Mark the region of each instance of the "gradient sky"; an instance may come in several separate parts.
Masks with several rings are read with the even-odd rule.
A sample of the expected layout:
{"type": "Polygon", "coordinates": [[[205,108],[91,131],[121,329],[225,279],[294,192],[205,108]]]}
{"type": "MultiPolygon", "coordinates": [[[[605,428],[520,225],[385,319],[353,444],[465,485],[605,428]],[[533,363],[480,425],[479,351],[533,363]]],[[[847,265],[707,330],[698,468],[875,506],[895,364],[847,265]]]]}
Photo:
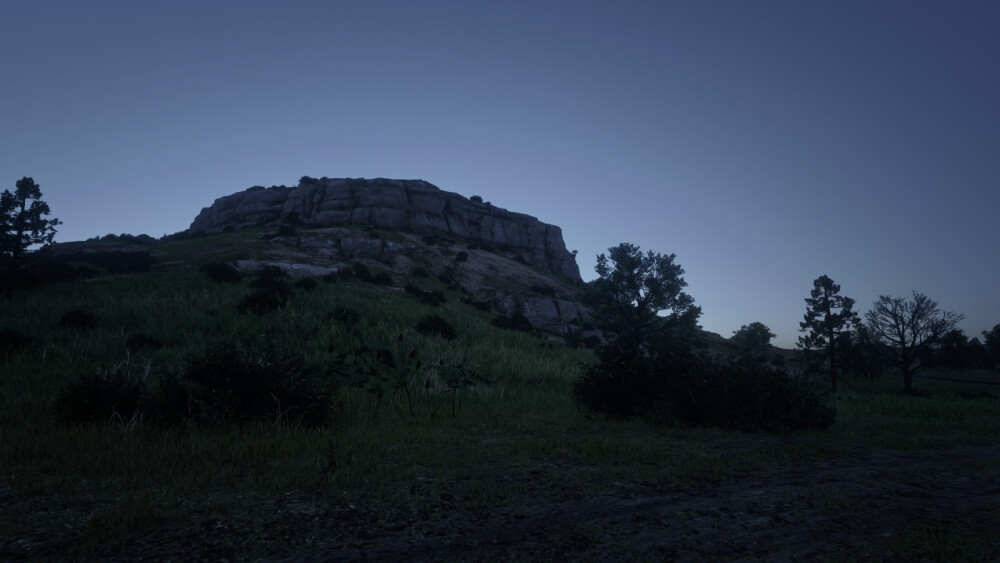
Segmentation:
{"type": "Polygon", "coordinates": [[[165,235],[187,228],[199,210],[217,198],[256,185],[296,184],[300,176],[415,178],[559,225],[587,280],[592,278],[596,255],[623,241],[678,257],[707,329],[729,337],[741,325],[760,320],[778,334],[774,344],[792,347],[814,278],[829,274],[864,312],[881,293],[904,297],[917,290],[967,318],[960,326],[972,337],[1000,322],[1000,180],[1000,3],[992,1],[546,1],[112,1],[0,0],[0,187],[10,189],[21,176],[33,176],[61,225],[56,241],[78,240],[109,233],[165,235]]]}

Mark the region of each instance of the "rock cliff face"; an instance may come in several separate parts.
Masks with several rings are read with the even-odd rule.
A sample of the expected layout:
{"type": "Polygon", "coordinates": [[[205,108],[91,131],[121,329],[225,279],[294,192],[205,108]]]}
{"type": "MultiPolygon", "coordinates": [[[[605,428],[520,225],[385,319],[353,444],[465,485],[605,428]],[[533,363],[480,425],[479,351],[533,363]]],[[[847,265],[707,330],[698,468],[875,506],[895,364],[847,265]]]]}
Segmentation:
{"type": "Polygon", "coordinates": [[[361,225],[417,234],[444,235],[505,248],[522,253],[531,261],[573,282],[582,280],[573,254],[567,251],[560,228],[540,221],[532,216],[508,211],[488,204],[470,200],[456,193],[444,191],[423,180],[359,179],[304,179],[298,187],[255,188],[220,198],[199,213],[189,228],[189,232],[218,232],[228,227],[239,228],[285,220],[315,226],[361,225]]]}

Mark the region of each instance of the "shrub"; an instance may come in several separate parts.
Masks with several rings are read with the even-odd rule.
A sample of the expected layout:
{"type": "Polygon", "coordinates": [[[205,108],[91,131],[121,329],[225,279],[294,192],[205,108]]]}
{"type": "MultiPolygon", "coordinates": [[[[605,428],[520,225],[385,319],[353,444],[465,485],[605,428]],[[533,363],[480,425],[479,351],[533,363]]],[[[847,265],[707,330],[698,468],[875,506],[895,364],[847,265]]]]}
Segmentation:
{"type": "Polygon", "coordinates": [[[11,353],[21,352],[33,343],[34,339],[27,335],[15,329],[4,329],[0,331],[0,359],[11,353]]]}
{"type": "Polygon", "coordinates": [[[281,308],[287,304],[287,296],[282,294],[275,293],[262,290],[257,290],[246,296],[237,306],[237,310],[242,313],[251,312],[258,315],[262,315],[281,308]]]}
{"type": "Polygon", "coordinates": [[[322,426],[329,422],[330,407],[335,388],[296,357],[282,358],[267,354],[242,354],[230,346],[216,346],[197,356],[189,356],[181,374],[173,374],[161,382],[155,402],[155,411],[159,419],[169,422],[188,420],[198,423],[216,425],[231,423],[241,424],[259,421],[299,424],[307,426],[322,426]]]}
{"type": "Polygon", "coordinates": [[[85,329],[96,328],[98,325],[98,321],[95,315],[82,309],[75,309],[67,312],[62,315],[56,325],[65,328],[72,328],[85,329]]]}
{"type": "Polygon", "coordinates": [[[470,201],[476,203],[483,203],[483,198],[478,195],[474,195],[470,197],[470,201]]]}
{"type": "Polygon", "coordinates": [[[388,273],[384,272],[379,272],[379,273],[371,277],[370,282],[376,284],[376,285],[391,286],[393,285],[394,281],[388,273]]]}
{"type": "Polygon", "coordinates": [[[199,269],[210,281],[221,283],[238,283],[242,280],[242,275],[236,267],[224,262],[216,262],[210,263],[202,264],[199,269]]]}
{"type": "Polygon", "coordinates": [[[318,283],[315,278],[309,277],[304,277],[299,279],[295,282],[295,286],[303,290],[307,291],[311,291],[317,287],[318,283]]]}
{"type": "Polygon", "coordinates": [[[747,431],[772,431],[828,427],[834,420],[834,410],[824,403],[823,396],[807,381],[796,379],[756,358],[719,361],[706,354],[696,355],[683,343],[666,344],[644,356],[626,352],[612,343],[597,349],[598,363],[583,365],[581,376],[573,385],[575,399],[584,408],[619,418],[642,416],[659,423],[726,428],[747,431]]]}
{"type": "Polygon", "coordinates": [[[415,267],[412,271],[412,276],[420,278],[429,278],[430,276],[429,272],[425,268],[421,267],[415,267]]]}
{"type": "Polygon", "coordinates": [[[455,259],[456,262],[463,262],[467,261],[469,257],[468,253],[464,251],[461,251],[456,254],[455,259]]]}
{"type": "Polygon", "coordinates": [[[126,340],[126,348],[131,349],[143,348],[148,349],[158,349],[163,347],[163,343],[158,339],[148,334],[142,333],[136,333],[129,336],[126,340]]]}
{"type": "Polygon", "coordinates": [[[64,424],[82,424],[98,422],[110,422],[115,415],[130,421],[139,411],[145,388],[141,381],[131,379],[126,375],[116,371],[106,375],[92,374],[85,375],[63,389],[55,402],[56,418],[64,424]]]}
{"type": "Polygon", "coordinates": [[[363,281],[368,282],[372,282],[373,277],[370,271],[364,264],[360,263],[355,263],[352,268],[352,272],[355,277],[363,281]]]}
{"type": "Polygon", "coordinates": [[[448,340],[453,340],[458,336],[453,325],[447,320],[437,315],[427,315],[420,319],[415,327],[418,332],[427,335],[436,335],[448,340]]]}
{"type": "Polygon", "coordinates": [[[438,290],[427,290],[420,293],[420,302],[426,305],[435,307],[445,303],[447,300],[444,294],[438,290]]]}

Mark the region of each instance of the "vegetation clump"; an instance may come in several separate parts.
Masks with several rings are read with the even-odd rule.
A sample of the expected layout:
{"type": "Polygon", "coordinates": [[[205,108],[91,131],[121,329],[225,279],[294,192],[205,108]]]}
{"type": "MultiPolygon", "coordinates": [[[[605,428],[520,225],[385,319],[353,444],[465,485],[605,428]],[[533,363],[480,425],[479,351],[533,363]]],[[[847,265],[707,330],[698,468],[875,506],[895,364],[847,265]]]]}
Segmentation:
{"type": "Polygon", "coordinates": [[[213,262],[200,265],[199,269],[208,279],[214,282],[236,284],[242,280],[242,275],[237,268],[228,263],[222,262],[213,262]]]}
{"type": "Polygon", "coordinates": [[[448,340],[454,340],[457,336],[457,332],[453,325],[446,319],[438,315],[426,315],[419,320],[415,327],[418,333],[429,335],[435,335],[448,340]]]}

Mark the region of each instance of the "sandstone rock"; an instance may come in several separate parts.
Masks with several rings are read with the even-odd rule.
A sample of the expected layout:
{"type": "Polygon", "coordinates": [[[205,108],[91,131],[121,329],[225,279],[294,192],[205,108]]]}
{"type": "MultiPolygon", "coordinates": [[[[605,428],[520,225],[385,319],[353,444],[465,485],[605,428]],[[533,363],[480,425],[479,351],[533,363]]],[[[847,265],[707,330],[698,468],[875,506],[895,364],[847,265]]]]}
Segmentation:
{"type": "MultiPolygon", "coordinates": [[[[305,178],[298,187],[254,188],[217,199],[212,206],[203,209],[190,226],[189,232],[218,232],[227,227],[239,228],[285,220],[316,226],[328,226],[354,224],[404,232],[451,236],[513,250],[522,254],[531,261],[575,283],[581,280],[575,257],[567,250],[559,227],[544,223],[531,216],[472,201],[456,193],[446,192],[423,180],[357,179],[328,179],[314,180],[305,178]]],[[[373,243],[349,242],[348,252],[368,256],[374,251],[373,243]]]]}

